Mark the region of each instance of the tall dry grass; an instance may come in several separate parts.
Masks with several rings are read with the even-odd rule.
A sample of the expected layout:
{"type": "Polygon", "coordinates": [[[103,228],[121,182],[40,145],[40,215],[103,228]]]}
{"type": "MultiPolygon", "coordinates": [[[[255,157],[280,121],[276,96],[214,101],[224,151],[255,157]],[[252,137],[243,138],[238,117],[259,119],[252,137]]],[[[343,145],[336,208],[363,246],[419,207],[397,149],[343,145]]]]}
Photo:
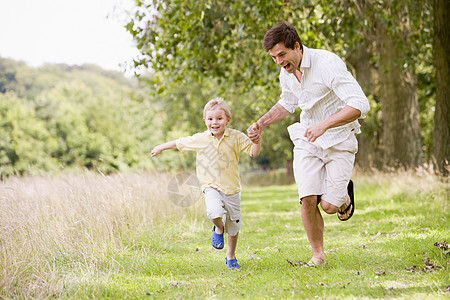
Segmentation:
{"type": "Polygon", "coordinates": [[[149,173],[121,174],[106,176],[90,173],[78,175],[45,176],[24,178],[14,177],[0,183],[0,298],[45,298],[59,295],[63,290],[66,282],[80,280],[81,276],[73,276],[79,270],[96,272],[102,262],[102,258],[122,247],[122,237],[131,238],[143,234],[151,234],[152,229],[156,224],[191,217],[195,218],[201,211],[196,205],[189,208],[183,208],[172,203],[168,198],[167,185],[172,175],[149,173]]]}
{"type": "Polygon", "coordinates": [[[442,207],[442,211],[447,212],[449,211],[450,185],[450,178],[436,176],[431,169],[421,168],[423,169],[418,169],[414,172],[410,171],[400,171],[400,170],[389,172],[372,171],[369,173],[360,171],[362,170],[355,170],[352,177],[360,182],[359,184],[367,186],[371,186],[380,193],[386,193],[397,194],[402,193],[406,195],[419,194],[419,195],[433,199],[442,207]]]}

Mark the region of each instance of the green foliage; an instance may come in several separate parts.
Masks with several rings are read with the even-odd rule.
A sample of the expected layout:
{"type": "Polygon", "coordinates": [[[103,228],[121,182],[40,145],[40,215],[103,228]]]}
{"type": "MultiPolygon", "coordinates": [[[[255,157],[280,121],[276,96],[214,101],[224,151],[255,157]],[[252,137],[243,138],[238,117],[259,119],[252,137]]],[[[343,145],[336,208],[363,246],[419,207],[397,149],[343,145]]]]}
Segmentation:
{"type": "Polygon", "coordinates": [[[2,176],[17,173],[21,174],[45,171],[53,171],[69,168],[80,168],[95,169],[104,173],[122,171],[132,168],[150,167],[151,163],[148,154],[150,146],[145,149],[143,141],[152,140],[150,131],[142,132],[142,128],[152,127],[152,117],[145,119],[141,118],[142,110],[147,104],[148,96],[140,95],[136,91],[142,88],[119,73],[105,71],[95,66],[48,65],[37,69],[10,60],[0,59],[0,85],[3,92],[0,93],[1,121],[0,133],[1,153],[0,169],[2,176]]]}
{"type": "MultiPolygon", "coordinates": [[[[277,67],[261,47],[265,31],[283,18],[296,27],[304,44],[313,48],[325,48],[342,56],[353,73],[358,59],[355,54],[358,48],[364,45],[370,56],[370,72],[372,79],[364,88],[374,108],[366,120],[366,136],[375,149],[380,148],[380,138],[383,127],[380,102],[380,90],[379,77],[384,75],[379,63],[384,58],[376,41],[376,28],[384,28],[387,34],[395,40],[399,55],[396,60],[388,62],[399,66],[418,75],[418,90],[422,119],[422,133],[425,155],[429,158],[432,145],[429,134],[433,125],[429,115],[433,95],[426,92],[430,85],[428,79],[433,72],[431,60],[432,56],[431,4],[426,1],[411,0],[407,1],[369,1],[349,0],[329,1],[305,0],[283,1],[213,1],[209,0],[191,1],[138,1],[130,21],[126,27],[134,37],[142,54],[141,59],[136,61],[134,65],[149,67],[155,72],[151,80],[154,92],[158,94],[160,105],[166,110],[169,121],[174,119],[186,122],[196,130],[202,125],[193,117],[210,98],[219,95],[231,103],[233,115],[231,126],[243,131],[274,104],[280,92],[277,67]]],[[[293,117],[285,123],[275,123],[265,130],[263,140],[269,148],[263,147],[263,154],[269,158],[274,166],[284,163],[281,157],[289,159],[291,144],[286,133],[285,125],[292,121],[293,117]]],[[[169,129],[175,124],[168,121],[169,129]]]]}
{"type": "MultiPolygon", "coordinates": [[[[120,73],[105,71],[94,65],[72,66],[61,64],[30,68],[23,63],[0,58],[0,90],[2,114],[0,133],[2,174],[22,173],[78,167],[97,169],[104,173],[132,168],[185,169],[193,168],[193,156],[170,152],[156,159],[149,159],[147,154],[156,144],[205,130],[202,113],[205,102],[216,97],[222,97],[230,104],[232,111],[231,127],[243,132],[275,103],[279,97],[278,68],[262,47],[263,36],[266,30],[283,19],[293,24],[298,30],[303,43],[309,47],[329,49],[343,57],[352,72],[359,78],[357,50],[364,46],[370,56],[367,68],[371,80],[363,87],[371,103],[372,110],[364,121],[363,134],[373,152],[371,156],[380,159],[380,138],[384,127],[380,97],[381,53],[374,40],[376,24],[384,24],[387,33],[396,40],[399,53],[404,53],[394,62],[406,70],[414,70],[419,102],[423,151],[427,161],[431,160],[433,147],[434,85],[431,38],[431,8],[429,2],[414,0],[403,1],[311,0],[276,1],[226,1],[216,0],[182,1],[138,0],[126,29],[133,35],[142,54],[135,62],[136,68],[147,67],[151,69],[136,82],[126,79],[120,73]]],[[[297,112],[265,129],[263,135],[261,156],[257,161],[243,159],[244,164],[275,167],[283,166],[292,157],[292,145],[286,129],[287,125],[298,120],[297,112]]]]}
{"type": "Polygon", "coordinates": [[[149,66],[158,73],[156,78],[159,83],[165,82],[164,86],[182,83],[187,76],[201,81],[205,78],[217,78],[219,86],[224,81],[233,81],[241,86],[253,85],[265,80],[265,76],[254,76],[258,73],[273,69],[271,62],[267,60],[261,45],[264,30],[274,23],[273,19],[279,19],[278,12],[282,5],[282,1],[258,1],[251,4],[247,1],[187,1],[176,0],[172,1],[153,1],[147,4],[141,1],[136,1],[136,9],[133,18],[126,27],[134,36],[143,55],[142,60],[135,63],[149,66]]]}
{"type": "Polygon", "coordinates": [[[30,105],[23,100],[17,97],[12,91],[6,94],[0,94],[0,174],[11,174],[15,173],[22,174],[29,172],[31,167],[38,170],[47,171],[54,169],[54,159],[47,154],[55,150],[57,146],[56,140],[47,130],[44,122],[37,118],[33,109],[30,105]]]}

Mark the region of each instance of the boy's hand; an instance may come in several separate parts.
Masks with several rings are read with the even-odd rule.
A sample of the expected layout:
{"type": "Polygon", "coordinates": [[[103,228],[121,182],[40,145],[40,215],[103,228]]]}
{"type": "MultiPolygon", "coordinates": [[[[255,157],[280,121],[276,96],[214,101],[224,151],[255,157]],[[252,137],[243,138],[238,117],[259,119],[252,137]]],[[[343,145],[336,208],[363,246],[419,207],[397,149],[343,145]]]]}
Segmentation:
{"type": "Polygon", "coordinates": [[[163,149],[159,146],[157,146],[153,149],[152,149],[151,153],[151,157],[153,157],[161,153],[163,149]]]}
{"type": "Polygon", "coordinates": [[[161,153],[163,151],[169,149],[176,149],[176,141],[170,141],[163,144],[157,146],[153,148],[152,152],[151,150],[151,155],[152,157],[157,155],[161,153]]]}

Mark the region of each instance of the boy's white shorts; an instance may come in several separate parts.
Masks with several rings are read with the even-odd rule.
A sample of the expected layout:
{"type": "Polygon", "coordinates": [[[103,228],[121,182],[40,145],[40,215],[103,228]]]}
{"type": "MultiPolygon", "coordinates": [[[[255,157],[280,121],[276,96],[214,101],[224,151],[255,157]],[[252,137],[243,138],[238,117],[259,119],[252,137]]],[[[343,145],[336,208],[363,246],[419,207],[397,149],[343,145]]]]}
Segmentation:
{"type": "Polygon", "coordinates": [[[238,234],[241,224],[240,198],[241,194],[240,192],[232,195],[227,195],[216,189],[211,187],[207,187],[204,192],[205,194],[205,201],[208,219],[212,219],[221,218],[226,215],[224,222],[224,232],[228,233],[231,236],[235,236],[238,234]]]}
{"type": "Polygon", "coordinates": [[[294,141],[294,160],[293,164],[295,180],[298,186],[300,202],[303,197],[314,195],[321,195],[321,199],[338,207],[342,206],[346,202],[347,186],[352,174],[355,159],[355,155],[358,149],[358,145],[356,137],[353,132],[346,140],[330,148],[324,149],[302,139],[297,139],[294,141]]]}

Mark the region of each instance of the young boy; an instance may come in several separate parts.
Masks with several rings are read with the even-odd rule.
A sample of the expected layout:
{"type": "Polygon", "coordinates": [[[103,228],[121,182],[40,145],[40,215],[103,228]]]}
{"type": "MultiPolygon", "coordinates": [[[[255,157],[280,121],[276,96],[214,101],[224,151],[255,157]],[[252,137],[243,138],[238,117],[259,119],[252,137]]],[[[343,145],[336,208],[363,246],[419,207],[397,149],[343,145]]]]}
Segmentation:
{"type": "Polygon", "coordinates": [[[196,166],[197,176],[201,184],[205,197],[207,215],[214,225],[212,230],[211,243],[214,248],[221,250],[224,246],[224,232],[227,232],[227,243],[228,247],[225,262],[228,269],[240,269],[235,254],[240,226],[241,213],[240,208],[240,196],[241,186],[238,165],[240,152],[245,151],[249,156],[256,157],[260,154],[261,142],[253,143],[244,133],[227,127],[231,118],[230,108],[222,98],[217,98],[208,102],[204,107],[203,118],[208,130],[204,132],[185,137],[156,146],[151,153],[152,157],[167,149],[177,149],[181,151],[196,151],[196,166]],[[225,225],[221,219],[226,214],[225,225]]]}

